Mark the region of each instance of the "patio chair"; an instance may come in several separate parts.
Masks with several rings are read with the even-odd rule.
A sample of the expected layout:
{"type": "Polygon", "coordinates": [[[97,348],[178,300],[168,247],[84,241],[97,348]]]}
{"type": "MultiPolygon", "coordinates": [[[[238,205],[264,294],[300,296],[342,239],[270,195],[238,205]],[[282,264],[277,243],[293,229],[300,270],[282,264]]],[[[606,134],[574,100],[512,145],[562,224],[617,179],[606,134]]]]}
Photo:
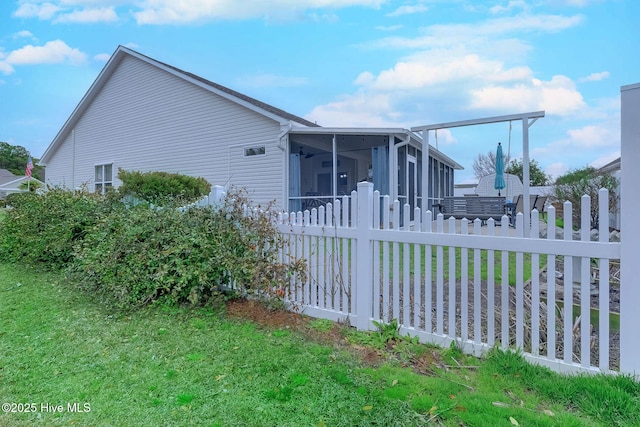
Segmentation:
{"type": "MultiPolygon", "coordinates": [[[[524,211],[523,195],[516,196],[515,208],[512,210],[510,219],[511,225],[515,226],[515,222],[517,213],[523,213],[524,211]]],[[[530,209],[533,210],[537,203],[538,195],[530,195],[530,209]]]]}
{"type": "Polygon", "coordinates": [[[542,218],[544,218],[545,210],[545,205],[548,198],[548,196],[538,196],[533,207],[533,208],[537,210],[542,218]]]}

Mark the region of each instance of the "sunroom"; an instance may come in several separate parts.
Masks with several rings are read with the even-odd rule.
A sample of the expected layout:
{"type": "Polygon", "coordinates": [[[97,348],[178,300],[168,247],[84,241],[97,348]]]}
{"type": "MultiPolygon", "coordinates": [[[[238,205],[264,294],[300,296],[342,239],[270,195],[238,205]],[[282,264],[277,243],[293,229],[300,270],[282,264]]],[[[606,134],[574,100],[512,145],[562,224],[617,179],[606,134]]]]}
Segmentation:
{"type": "Polygon", "coordinates": [[[399,200],[403,210],[406,203],[411,207],[411,217],[415,207],[431,209],[442,197],[452,196],[454,189],[454,171],[463,167],[433,147],[428,146],[428,156],[423,156],[423,146],[421,138],[409,130],[398,128],[294,128],[288,131],[288,210],[294,212],[320,207],[355,190],[358,182],[371,181],[382,196],[389,195],[392,200],[399,200]],[[425,193],[422,187],[422,173],[429,173],[429,187],[425,193]]]}

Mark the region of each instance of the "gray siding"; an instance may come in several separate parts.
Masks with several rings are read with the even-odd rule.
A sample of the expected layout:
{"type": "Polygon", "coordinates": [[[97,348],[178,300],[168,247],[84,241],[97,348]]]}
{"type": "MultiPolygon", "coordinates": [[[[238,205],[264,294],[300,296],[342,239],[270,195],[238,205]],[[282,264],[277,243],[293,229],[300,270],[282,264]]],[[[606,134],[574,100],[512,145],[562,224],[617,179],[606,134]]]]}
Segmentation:
{"type": "MultiPolygon", "coordinates": [[[[240,185],[248,188],[256,202],[263,203],[275,199],[281,204],[284,190],[283,177],[284,153],[277,148],[277,136],[280,132],[280,124],[273,120],[136,58],[126,55],[96,97],[82,115],[75,126],[75,169],[72,164],[73,152],[73,132],[53,155],[47,166],[47,183],[69,187],[85,183],[92,189],[95,164],[114,163],[114,172],[117,168],[146,171],[158,170],[205,177],[212,185],[240,185]],[[267,146],[267,155],[252,159],[244,158],[242,145],[253,146],[257,143],[267,146]]],[[[120,185],[116,178],[113,185],[120,185]]]]}

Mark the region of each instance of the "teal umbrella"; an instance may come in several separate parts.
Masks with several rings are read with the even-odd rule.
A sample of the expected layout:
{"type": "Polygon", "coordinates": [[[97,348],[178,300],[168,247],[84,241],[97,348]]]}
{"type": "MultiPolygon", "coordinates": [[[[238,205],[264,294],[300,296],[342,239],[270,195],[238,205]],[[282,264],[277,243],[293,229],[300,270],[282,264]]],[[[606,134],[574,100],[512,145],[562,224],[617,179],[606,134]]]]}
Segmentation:
{"type": "Polygon", "coordinates": [[[504,161],[502,147],[500,142],[498,144],[496,155],[496,172],[494,184],[494,189],[497,189],[499,196],[501,195],[500,190],[504,189],[506,185],[505,186],[504,173],[504,161]]]}

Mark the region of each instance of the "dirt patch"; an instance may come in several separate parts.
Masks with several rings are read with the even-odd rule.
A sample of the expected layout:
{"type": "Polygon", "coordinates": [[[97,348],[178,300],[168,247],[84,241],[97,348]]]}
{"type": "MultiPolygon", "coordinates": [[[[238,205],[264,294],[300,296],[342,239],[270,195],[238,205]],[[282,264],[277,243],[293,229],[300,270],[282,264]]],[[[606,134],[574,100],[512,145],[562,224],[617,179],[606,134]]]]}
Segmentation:
{"type": "Polygon", "coordinates": [[[228,302],[226,306],[226,313],[228,317],[238,319],[251,321],[266,329],[288,329],[302,334],[311,341],[341,349],[351,351],[368,366],[378,366],[385,360],[385,356],[380,352],[372,348],[349,342],[346,336],[349,326],[334,322],[330,328],[320,328],[312,326],[311,322],[316,319],[295,312],[279,309],[271,309],[261,302],[252,300],[239,299],[228,302]]]}

